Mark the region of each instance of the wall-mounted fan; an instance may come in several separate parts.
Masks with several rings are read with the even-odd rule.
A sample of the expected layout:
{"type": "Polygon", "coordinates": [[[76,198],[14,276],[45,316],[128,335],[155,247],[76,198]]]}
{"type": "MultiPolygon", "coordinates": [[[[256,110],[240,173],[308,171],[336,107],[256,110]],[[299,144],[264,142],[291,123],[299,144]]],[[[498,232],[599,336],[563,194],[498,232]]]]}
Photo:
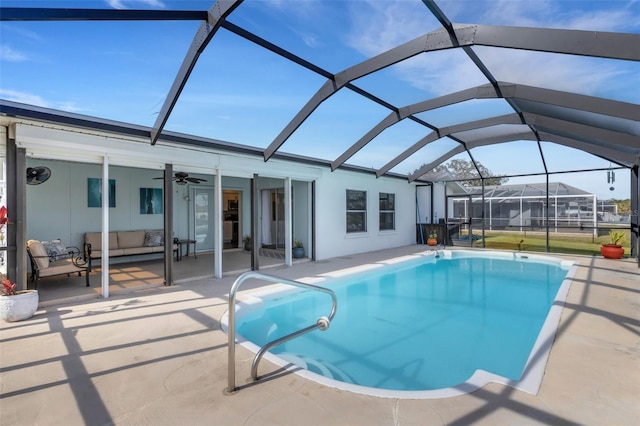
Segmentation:
{"type": "MultiPolygon", "coordinates": [[[[176,172],[173,178],[173,182],[174,181],[179,185],[185,185],[190,182],[195,184],[199,184],[201,182],[206,182],[206,180],[204,179],[189,177],[188,173],[184,172],[176,172]]],[[[156,177],[158,178],[153,178],[156,179],[164,179],[164,177],[156,177]]]]}
{"type": "Polygon", "coordinates": [[[31,167],[27,168],[26,174],[27,184],[30,185],[37,185],[42,183],[49,179],[51,175],[51,171],[48,167],[42,166],[38,166],[36,167],[31,167]]]}

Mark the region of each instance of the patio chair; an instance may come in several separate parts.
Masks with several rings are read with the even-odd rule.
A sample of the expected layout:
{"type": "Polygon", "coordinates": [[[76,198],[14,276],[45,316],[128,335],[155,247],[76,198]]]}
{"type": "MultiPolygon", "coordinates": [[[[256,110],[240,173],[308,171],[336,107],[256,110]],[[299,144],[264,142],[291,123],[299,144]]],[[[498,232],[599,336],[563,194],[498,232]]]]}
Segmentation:
{"type": "MultiPolygon", "coordinates": [[[[65,274],[69,276],[73,273],[78,273],[78,277],[85,271],[86,287],[90,286],[88,267],[88,263],[83,258],[82,252],[76,247],[64,247],[63,251],[47,251],[42,241],[32,239],[27,242],[27,250],[31,265],[31,281],[34,282],[34,288],[37,288],[38,279],[51,276],[61,275],[65,274]]],[[[61,248],[60,244],[58,244],[57,248],[61,248]]]]}

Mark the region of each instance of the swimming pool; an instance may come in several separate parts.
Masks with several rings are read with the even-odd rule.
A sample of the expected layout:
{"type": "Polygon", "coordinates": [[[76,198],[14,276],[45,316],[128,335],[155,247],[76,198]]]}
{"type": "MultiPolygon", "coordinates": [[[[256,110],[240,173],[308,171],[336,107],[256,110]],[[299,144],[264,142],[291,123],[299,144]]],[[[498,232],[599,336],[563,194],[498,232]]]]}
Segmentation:
{"type": "MultiPolygon", "coordinates": [[[[301,375],[329,385],[357,392],[382,396],[418,398],[436,398],[468,393],[492,381],[506,384],[533,393],[537,393],[573,270],[573,263],[544,256],[491,252],[440,250],[438,259],[433,251],[411,256],[386,266],[322,283],[337,293],[339,310],[327,332],[315,331],[274,348],[267,358],[279,365],[295,365],[301,375]]],[[[331,300],[324,294],[295,290],[263,293],[243,304],[237,314],[236,331],[251,349],[308,325],[329,311],[331,300]]]]}

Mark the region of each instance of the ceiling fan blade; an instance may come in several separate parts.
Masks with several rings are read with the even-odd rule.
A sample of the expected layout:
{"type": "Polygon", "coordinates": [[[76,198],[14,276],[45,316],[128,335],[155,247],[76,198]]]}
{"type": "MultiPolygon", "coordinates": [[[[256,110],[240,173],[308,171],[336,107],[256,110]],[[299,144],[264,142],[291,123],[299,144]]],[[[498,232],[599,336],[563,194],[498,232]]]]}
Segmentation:
{"type": "Polygon", "coordinates": [[[189,177],[187,177],[186,180],[193,183],[198,184],[202,181],[206,181],[207,180],[197,178],[189,177]]]}

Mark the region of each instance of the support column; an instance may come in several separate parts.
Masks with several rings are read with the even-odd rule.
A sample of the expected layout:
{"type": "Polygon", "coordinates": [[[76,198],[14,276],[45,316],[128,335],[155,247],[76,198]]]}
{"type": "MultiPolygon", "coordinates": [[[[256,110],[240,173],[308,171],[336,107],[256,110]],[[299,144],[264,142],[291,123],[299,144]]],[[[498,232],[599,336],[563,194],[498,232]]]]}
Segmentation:
{"type": "Polygon", "coordinates": [[[316,246],[317,248],[316,239],[316,208],[315,210],[316,202],[316,190],[315,181],[310,183],[311,187],[310,186],[311,192],[310,208],[311,216],[311,243],[312,251],[309,256],[314,262],[316,259],[316,246]]]}
{"type": "Polygon", "coordinates": [[[630,193],[631,209],[630,223],[631,229],[631,236],[630,240],[631,250],[631,257],[635,257],[638,262],[638,266],[640,267],[640,181],[639,166],[637,165],[631,169],[631,189],[630,193]]]}
{"type": "MultiPolygon", "coordinates": [[[[545,230],[546,248],[546,252],[549,253],[550,251],[550,243],[549,220],[549,175],[550,174],[546,173],[546,188],[545,192],[546,194],[546,198],[545,205],[546,203],[545,214],[545,219],[546,223],[545,230]]],[[[556,221],[557,219],[557,211],[556,213],[556,221]]],[[[556,205],[557,207],[557,200],[556,205]]]]}
{"type": "Polygon", "coordinates": [[[214,278],[222,278],[222,258],[224,242],[223,239],[223,199],[222,180],[220,171],[218,168],[214,177],[214,225],[214,278]]]}
{"type": "Polygon", "coordinates": [[[109,157],[105,155],[103,158],[102,181],[101,185],[102,197],[102,220],[101,271],[102,271],[101,276],[102,298],[109,298],[109,215],[109,157]]]}
{"type": "Polygon", "coordinates": [[[173,189],[173,164],[165,164],[164,177],[164,234],[165,238],[164,259],[164,283],[166,286],[170,286],[174,284],[173,267],[174,257],[173,244],[174,246],[173,239],[174,234],[173,225],[173,219],[174,213],[173,200],[174,196],[173,189]]]}
{"type": "Polygon", "coordinates": [[[593,195],[593,199],[592,218],[593,218],[592,222],[593,232],[592,230],[592,235],[594,239],[597,238],[598,234],[598,230],[597,229],[598,225],[597,218],[597,199],[595,195],[593,195]]]}
{"type": "Polygon", "coordinates": [[[251,270],[259,270],[258,234],[260,229],[260,224],[259,220],[260,216],[259,211],[259,205],[258,201],[260,198],[260,193],[258,185],[259,174],[254,174],[251,180],[251,229],[250,233],[251,237],[251,270]]]}
{"type": "Polygon", "coordinates": [[[293,263],[292,258],[292,217],[291,194],[291,178],[287,176],[284,180],[284,195],[285,207],[284,212],[285,216],[284,220],[285,224],[285,266],[292,266],[293,263]]]}
{"type": "Polygon", "coordinates": [[[26,236],[26,149],[16,147],[16,133],[15,124],[7,128],[8,132],[6,143],[6,160],[7,168],[6,179],[7,197],[6,201],[7,213],[10,222],[7,226],[6,232],[7,244],[6,258],[7,266],[7,277],[16,283],[19,290],[27,290],[27,271],[26,236]]]}

